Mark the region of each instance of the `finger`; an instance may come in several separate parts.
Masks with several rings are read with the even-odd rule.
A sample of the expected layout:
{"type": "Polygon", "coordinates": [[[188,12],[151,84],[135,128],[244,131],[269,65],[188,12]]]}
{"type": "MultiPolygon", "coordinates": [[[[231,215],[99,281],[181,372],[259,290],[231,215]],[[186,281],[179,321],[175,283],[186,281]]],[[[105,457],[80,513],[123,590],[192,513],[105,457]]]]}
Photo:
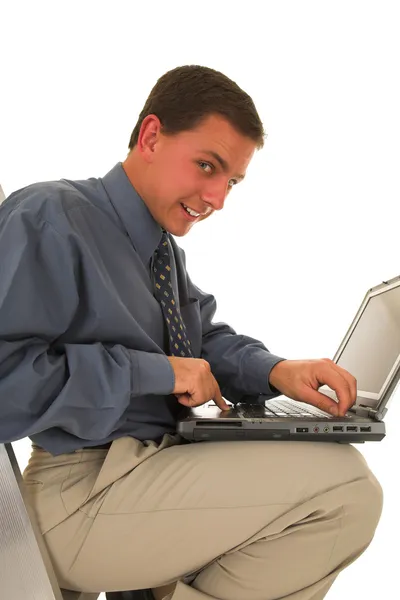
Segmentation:
{"type": "Polygon", "coordinates": [[[349,384],[351,392],[351,396],[352,402],[351,406],[356,402],[357,398],[357,380],[347,371],[346,370],[335,363],[334,362],[335,367],[346,380],[349,384]]]}
{"type": "Polygon", "coordinates": [[[340,366],[336,363],[335,363],[330,359],[323,359],[332,369],[337,371],[346,381],[349,385],[352,403],[349,405],[352,406],[356,402],[357,396],[357,381],[352,374],[340,366]]]}
{"type": "Polygon", "coordinates": [[[326,384],[333,390],[335,391],[339,402],[338,411],[339,416],[344,416],[349,408],[352,404],[351,390],[347,379],[343,377],[339,371],[335,369],[333,364],[329,364],[315,375],[321,385],[326,384]]]}
{"type": "Polygon", "coordinates": [[[324,394],[317,391],[309,387],[308,386],[301,395],[301,401],[308,403],[318,408],[335,416],[337,416],[339,407],[337,402],[333,400],[324,394]]]}
{"type": "MultiPolygon", "coordinates": [[[[187,394],[175,394],[178,400],[178,402],[184,406],[191,408],[195,408],[205,404],[214,398],[201,401],[195,398],[191,395],[186,393],[187,394]]],[[[218,405],[221,410],[228,410],[232,408],[223,401],[224,406],[218,405]]]]}
{"type": "Polygon", "coordinates": [[[216,405],[222,410],[230,410],[231,407],[226,403],[221,394],[219,386],[216,380],[215,381],[215,387],[214,396],[213,398],[216,405]]]}

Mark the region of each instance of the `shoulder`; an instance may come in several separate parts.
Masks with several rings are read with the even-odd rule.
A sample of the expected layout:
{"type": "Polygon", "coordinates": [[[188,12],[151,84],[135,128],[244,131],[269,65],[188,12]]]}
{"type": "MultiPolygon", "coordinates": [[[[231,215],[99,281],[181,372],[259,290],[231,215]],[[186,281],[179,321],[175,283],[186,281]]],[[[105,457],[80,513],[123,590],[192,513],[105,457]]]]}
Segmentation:
{"type": "Polygon", "coordinates": [[[41,228],[45,222],[61,233],[67,233],[72,225],[70,215],[77,211],[82,212],[82,209],[97,210],[89,198],[95,191],[98,180],[75,181],[61,180],[34,183],[13,192],[0,206],[0,228],[8,221],[20,220],[35,227],[41,228]]]}

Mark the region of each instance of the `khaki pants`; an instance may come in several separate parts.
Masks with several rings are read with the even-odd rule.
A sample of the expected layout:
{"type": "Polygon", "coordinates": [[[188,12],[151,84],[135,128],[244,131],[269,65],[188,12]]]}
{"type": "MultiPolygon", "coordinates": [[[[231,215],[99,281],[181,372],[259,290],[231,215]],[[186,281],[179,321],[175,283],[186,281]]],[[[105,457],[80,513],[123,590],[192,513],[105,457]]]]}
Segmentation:
{"type": "Polygon", "coordinates": [[[382,509],[382,489],[361,455],[353,446],[329,443],[272,441],[204,442],[188,445],[178,436],[166,435],[160,445],[127,437],[115,440],[109,450],[82,450],[56,457],[35,447],[24,475],[61,587],[92,592],[152,588],[178,581],[172,600],[320,600],[324,597],[338,574],[365,550],[373,537],[382,509]]]}

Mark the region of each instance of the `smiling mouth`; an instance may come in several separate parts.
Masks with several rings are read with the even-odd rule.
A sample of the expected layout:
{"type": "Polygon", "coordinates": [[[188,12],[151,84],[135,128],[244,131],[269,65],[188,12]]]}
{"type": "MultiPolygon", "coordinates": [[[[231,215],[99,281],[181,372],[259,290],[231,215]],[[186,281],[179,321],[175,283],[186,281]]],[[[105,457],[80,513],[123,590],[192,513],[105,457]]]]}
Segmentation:
{"type": "Polygon", "coordinates": [[[181,205],[187,214],[193,218],[197,218],[203,215],[202,214],[195,211],[186,205],[182,203],[181,204],[181,205]]]}

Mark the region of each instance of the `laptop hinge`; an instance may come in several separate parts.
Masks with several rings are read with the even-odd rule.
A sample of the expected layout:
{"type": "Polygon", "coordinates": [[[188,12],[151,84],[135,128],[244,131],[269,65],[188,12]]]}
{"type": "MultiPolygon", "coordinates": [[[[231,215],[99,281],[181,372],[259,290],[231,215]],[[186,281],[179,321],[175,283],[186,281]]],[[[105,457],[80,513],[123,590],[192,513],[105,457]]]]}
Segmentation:
{"type": "Polygon", "coordinates": [[[358,415],[367,417],[371,418],[375,420],[380,420],[381,415],[380,415],[379,411],[376,410],[370,407],[365,405],[359,404],[356,408],[356,412],[358,415]]]}

